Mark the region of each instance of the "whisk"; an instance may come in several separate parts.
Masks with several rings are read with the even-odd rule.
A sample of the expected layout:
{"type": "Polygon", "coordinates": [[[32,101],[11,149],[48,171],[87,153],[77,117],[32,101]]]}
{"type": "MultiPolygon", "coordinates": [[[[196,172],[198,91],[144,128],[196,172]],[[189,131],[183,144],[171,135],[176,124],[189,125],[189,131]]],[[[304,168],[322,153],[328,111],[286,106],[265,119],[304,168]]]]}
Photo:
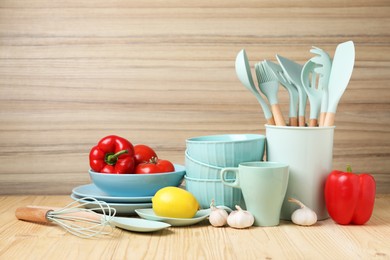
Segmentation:
{"type": "Polygon", "coordinates": [[[63,208],[59,208],[35,206],[29,206],[17,208],[15,214],[18,219],[31,222],[46,223],[53,223],[57,224],[72,234],[84,238],[89,238],[101,235],[108,235],[113,231],[113,227],[110,223],[111,219],[115,216],[116,210],[103,201],[99,201],[91,197],[83,197],[69,204],[63,208]],[[83,207],[91,203],[97,204],[97,207],[88,209],[83,207]],[[99,211],[103,213],[99,214],[94,211],[99,211]]]}

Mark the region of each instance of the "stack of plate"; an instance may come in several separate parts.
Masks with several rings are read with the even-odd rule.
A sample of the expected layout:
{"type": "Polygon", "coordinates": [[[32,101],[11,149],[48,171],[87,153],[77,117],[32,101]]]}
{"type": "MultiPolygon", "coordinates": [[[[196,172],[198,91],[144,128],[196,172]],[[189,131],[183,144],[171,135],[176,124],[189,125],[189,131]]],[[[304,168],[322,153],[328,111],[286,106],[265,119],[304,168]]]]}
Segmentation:
{"type": "MultiPolygon", "coordinates": [[[[136,209],[152,208],[152,204],[151,200],[153,196],[135,197],[124,197],[109,195],[99,189],[93,184],[82,185],[77,187],[72,190],[71,198],[75,200],[79,200],[85,197],[91,197],[101,201],[105,201],[109,206],[116,209],[118,215],[134,215],[136,209]]],[[[93,201],[82,200],[79,202],[90,202],[85,207],[92,208],[98,207],[97,203],[93,201]]]]}

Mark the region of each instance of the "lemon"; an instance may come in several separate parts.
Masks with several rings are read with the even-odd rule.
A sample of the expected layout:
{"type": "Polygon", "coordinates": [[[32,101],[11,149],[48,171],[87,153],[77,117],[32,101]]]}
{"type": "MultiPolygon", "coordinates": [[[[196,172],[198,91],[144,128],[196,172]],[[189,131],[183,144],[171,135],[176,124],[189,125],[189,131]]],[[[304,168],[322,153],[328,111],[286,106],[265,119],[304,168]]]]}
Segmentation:
{"type": "Polygon", "coordinates": [[[180,188],[176,187],[166,187],[157,191],[157,192],[152,199],[152,206],[154,211],[156,215],[164,217],[177,218],[193,218],[199,208],[199,204],[195,197],[189,192],[180,188]]]}

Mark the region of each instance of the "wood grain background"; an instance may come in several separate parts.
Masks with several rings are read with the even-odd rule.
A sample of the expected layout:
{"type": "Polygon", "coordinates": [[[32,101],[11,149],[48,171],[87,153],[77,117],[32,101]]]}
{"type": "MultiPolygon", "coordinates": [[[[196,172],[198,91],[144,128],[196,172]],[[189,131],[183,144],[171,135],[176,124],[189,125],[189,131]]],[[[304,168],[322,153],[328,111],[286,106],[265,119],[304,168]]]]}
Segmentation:
{"type": "MultiPolygon", "coordinates": [[[[356,172],[371,172],[377,181],[378,193],[390,193],[390,4],[389,0],[303,1],[272,0],[212,1],[207,0],[189,1],[170,0],[166,1],[101,1],[1,0],[0,8],[0,194],[69,194],[76,185],[88,183],[88,151],[104,135],[116,134],[130,139],[134,144],[145,143],[155,148],[160,156],[178,163],[184,163],[185,139],[193,136],[226,133],[264,133],[265,120],[255,97],[241,85],[235,76],[234,63],[236,54],[244,47],[252,64],[264,59],[274,60],[277,53],[302,63],[311,57],[309,50],[312,45],[323,48],[333,56],[336,44],[353,39],[356,47],[356,63],[350,84],[338,108],[334,145],[334,168],[342,169],[350,162],[356,172]]],[[[287,116],[288,105],[286,92],[281,90],[280,95],[282,109],[287,116]]]]}

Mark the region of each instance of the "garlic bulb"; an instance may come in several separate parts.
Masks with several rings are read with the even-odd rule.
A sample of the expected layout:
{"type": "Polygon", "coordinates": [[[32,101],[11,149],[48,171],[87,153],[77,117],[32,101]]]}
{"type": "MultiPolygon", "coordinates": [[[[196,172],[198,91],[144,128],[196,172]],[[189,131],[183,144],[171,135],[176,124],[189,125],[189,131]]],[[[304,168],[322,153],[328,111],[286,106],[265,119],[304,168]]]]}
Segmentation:
{"type": "Polygon", "coordinates": [[[317,221],[317,216],[315,212],[306,206],[301,202],[298,200],[293,198],[289,198],[288,202],[292,202],[298,204],[300,207],[300,209],[295,210],[292,215],[291,218],[292,222],[298,225],[307,226],[314,225],[317,221]]]}
{"type": "Polygon", "coordinates": [[[211,212],[209,217],[209,221],[211,225],[215,227],[219,227],[223,226],[227,224],[228,213],[223,209],[217,208],[214,205],[214,200],[212,200],[212,202],[210,206],[211,212]]]}
{"type": "Polygon", "coordinates": [[[239,228],[237,229],[246,228],[252,226],[254,222],[254,218],[252,214],[248,211],[243,210],[240,206],[236,205],[236,211],[231,212],[227,219],[227,221],[228,225],[234,228],[239,228]]]}

